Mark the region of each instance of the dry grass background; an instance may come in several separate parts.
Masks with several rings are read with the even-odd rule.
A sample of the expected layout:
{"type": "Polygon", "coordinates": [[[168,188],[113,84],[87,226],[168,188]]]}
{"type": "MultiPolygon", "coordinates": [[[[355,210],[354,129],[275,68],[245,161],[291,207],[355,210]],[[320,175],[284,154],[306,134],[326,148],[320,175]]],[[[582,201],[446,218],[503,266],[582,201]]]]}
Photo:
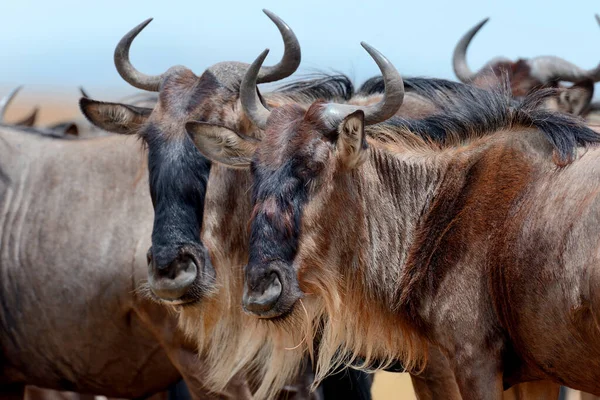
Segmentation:
{"type": "Polygon", "coordinates": [[[373,399],[376,400],[416,400],[409,374],[403,373],[396,373],[380,372],[375,375],[374,385],[372,389],[373,399]]]}

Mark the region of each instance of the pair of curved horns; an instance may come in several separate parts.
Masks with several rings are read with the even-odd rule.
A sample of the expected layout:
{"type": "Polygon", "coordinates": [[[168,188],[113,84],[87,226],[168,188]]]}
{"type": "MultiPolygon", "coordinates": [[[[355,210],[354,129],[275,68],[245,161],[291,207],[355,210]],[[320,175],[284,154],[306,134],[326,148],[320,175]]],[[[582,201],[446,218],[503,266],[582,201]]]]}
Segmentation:
{"type": "MultiPolygon", "coordinates": [[[[560,81],[577,82],[586,79],[590,79],[596,82],[600,81],[600,63],[597,67],[590,70],[585,70],[561,58],[553,56],[540,56],[528,60],[528,64],[531,69],[531,75],[535,78],[544,83],[557,80],[560,81]]],[[[486,18],[468,31],[460,40],[455,48],[453,56],[453,65],[454,71],[459,80],[466,83],[470,82],[476,77],[477,73],[473,72],[469,67],[466,60],[466,53],[469,45],[473,38],[484,25],[488,22],[489,18],[486,18]]],[[[600,16],[596,13],[595,18],[600,26],[600,16]]]]}
{"type": "MultiPolygon", "coordinates": [[[[129,57],[130,46],[135,38],[153,19],[150,18],[140,24],[127,33],[120,41],[117,46],[114,53],[114,61],[118,72],[123,79],[133,86],[140,89],[157,92],[164,77],[165,73],[158,75],[147,75],[135,69],[131,63],[129,57]]],[[[284,42],[285,48],[283,56],[279,63],[270,67],[263,67],[259,72],[258,79],[259,83],[264,83],[279,80],[289,76],[296,71],[300,63],[301,57],[300,46],[297,38],[292,30],[283,20],[273,13],[267,10],[262,11],[274,22],[281,34],[284,42]]]]}
{"type": "MultiPolygon", "coordinates": [[[[383,99],[378,103],[367,106],[357,106],[345,104],[327,103],[324,107],[322,116],[331,129],[336,129],[338,124],[348,115],[361,109],[365,115],[365,123],[369,125],[378,123],[387,120],[395,114],[402,104],[404,96],[404,85],[401,76],[389,60],[373,47],[363,42],[361,44],[378,65],[383,76],[385,87],[383,99]]],[[[259,72],[269,50],[267,49],[251,64],[242,81],[240,88],[240,99],[244,111],[254,124],[260,128],[265,130],[270,112],[261,102],[257,91],[259,72]]]]}

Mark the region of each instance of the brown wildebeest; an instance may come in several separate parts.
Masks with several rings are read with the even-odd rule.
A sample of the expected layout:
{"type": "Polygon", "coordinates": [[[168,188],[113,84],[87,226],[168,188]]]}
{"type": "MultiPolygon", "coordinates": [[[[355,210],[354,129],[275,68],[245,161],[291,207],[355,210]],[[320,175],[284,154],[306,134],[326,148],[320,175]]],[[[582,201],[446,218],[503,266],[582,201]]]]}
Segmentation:
{"type": "MultiPolygon", "coordinates": [[[[125,35],[115,50],[115,63],[122,77],[134,87],[159,92],[157,105],[153,108],[133,107],[121,104],[96,102],[88,99],[81,99],[82,112],[96,125],[108,131],[123,134],[137,134],[142,138],[149,151],[150,190],[155,211],[152,245],[149,255],[149,288],[152,295],[164,303],[177,307],[180,316],[190,335],[197,337],[199,347],[213,360],[208,370],[214,381],[223,382],[239,370],[252,367],[260,372],[262,359],[268,351],[269,341],[243,322],[254,320],[243,315],[237,301],[219,301],[224,297],[213,292],[227,293],[228,282],[216,275],[199,234],[203,219],[206,185],[211,165],[197,150],[185,132],[185,123],[192,118],[238,129],[242,132],[253,133],[254,127],[241,111],[238,96],[239,84],[248,65],[236,62],[223,62],[210,67],[200,77],[181,66],[171,68],[161,76],[151,77],[138,72],[130,63],[128,54],[132,41],[150,21],[146,21],[125,35]],[[206,325],[198,326],[199,317],[206,325]],[[241,356],[245,362],[237,362],[241,356]]],[[[285,45],[284,56],[279,64],[262,69],[260,79],[265,82],[282,79],[292,74],[300,64],[300,49],[298,41],[289,27],[272,13],[266,12],[281,32],[285,45]]],[[[350,383],[346,374],[337,385],[368,392],[370,385],[367,378],[352,371],[350,383]]],[[[335,101],[344,101],[337,94],[344,94],[343,82],[334,78],[324,78],[316,87],[334,87],[326,97],[335,101]]],[[[290,89],[267,97],[271,100],[292,102],[299,91],[290,89]]],[[[257,391],[257,396],[272,396],[282,385],[263,384],[257,391]]]]}
{"type": "MultiPolygon", "coordinates": [[[[364,107],[318,102],[307,108],[293,103],[268,111],[256,96],[254,78],[245,79],[241,87],[244,108],[255,124],[266,131],[263,142],[251,141],[225,129],[194,137],[205,156],[241,168],[251,165],[254,181],[249,260],[245,270],[244,307],[258,317],[275,318],[274,335],[288,335],[293,343],[311,348],[313,335],[320,334],[317,377],[362,356],[365,367],[381,367],[381,360],[403,359],[409,367],[418,368],[430,347],[439,348],[447,355],[463,398],[500,399],[504,388],[522,382],[547,379],[595,394],[600,393],[600,346],[598,342],[598,275],[594,268],[598,219],[596,213],[600,183],[597,172],[600,150],[588,145],[600,142],[600,136],[574,118],[539,108],[552,91],[539,91],[516,104],[509,92],[473,90],[455,94],[462,97],[458,107],[422,120],[390,119],[402,102],[403,86],[399,74],[379,104],[364,107]],[[425,139],[442,135],[445,141],[425,139]]],[[[260,57],[247,74],[254,74],[263,62],[260,57]]]]}
{"type": "MultiPolygon", "coordinates": [[[[520,59],[515,62],[503,57],[497,57],[491,60],[477,72],[473,72],[469,67],[466,60],[467,49],[472,39],[488,20],[486,18],[468,31],[459,41],[454,51],[453,60],[453,67],[456,75],[462,82],[469,83],[482,88],[495,88],[508,77],[511,92],[516,98],[524,97],[533,90],[551,87],[558,89],[556,95],[547,97],[545,101],[546,107],[552,110],[578,115],[585,114],[593,96],[594,90],[594,82],[600,81],[600,65],[591,70],[585,70],[561,58],[553,56],[541,56],[528,59],[520,59]],[[573,82],[574,86],[568,87],[559,85],[560,81],[573,82]]],[[[596,19],[600,25],[600,17],[596,14],[596,19]]]]}
{"type": "MultiPolygon", "coordinates": [[[[240,265],[247,259],[247,239],[244,220],[250,216],[250,208],[248,194],[249,176],[241,171],[237,172],[229,171],[225,168],[215,165],[212,171],[208,186],[213,189],[208,191],[206,201],[203,234],[205,243],[214,250],[212,254],[214,264],[218,269],[220,275],[233,271],[234,275],[228,278],[228,282],[240,282],[238,265],[240,265]],[[223,265],[231,265],[235,267],[222,269],[223,265]]],[[[208,135],[218,142],[222,140],[221,144],[229,144],[233,147],[236,143],[240,143],[235,134],[218,139],[219,130],[227,132],[228,130],[220,126],[211,125],[204,123],[188,124],[188,128],[201,140],[203,135],[208,135]]],[[[415,381],[415,387],[420,394],[431,393],[433,385],[440,384],[426,375],[424,381],[415,381]]],[[[227,147],[222,148],[217,145],[212,147],[217,154],[215,159],[219,161],[223,157],[243,155],[236,151],[228,151],[227,147]]],[[[543,394],[548,394],[548,386],[555,399],[558,391],[557,385],[545,385],[543,394]]],[[[450,82],[445,82],[441,87],[445,89],[448,84],[446,95],[453,93],[457,85],[450,82]]],[[[439,386],[438,397],[442,394],[448,398],[452,397],[450,391],[439,386]]],[[[540,389],[532,386],[530,391],[525,393],[539,393],[540,389]]],[[[240,158],[233,162],[243,165],[244,160],[240,158]]],[[[420,82],[421,90],[425,88],[426,81],[420,82]]],[[[287,349],[300,346],[292,346],[296,342],[288,344],[287,349]]],[[[236,302],[235,297],[228,302],[236,302]]],[[[202,316],[198,315],[198,320],[202,321],[202,316]]],[[[431,394],[426,398],[436,398],[431,394]]],[[[288,357],[290,353],[285,353],[284,358],[288,357]]],[[[429,104],[430,109],[437,108],[429,104]]],[[[413,86],[418,86],[416,79],[413,86]]],[[[419,102],[424,100],[421,95],[419,102]]],[[[379,62],[385,62],[380,57],[379,62]]],[[[410,114],[416,110],[409,110],[410,114]]]]}
{"type": "MultiPolygon", "coordinates": [[[[148,182],[145,152],[135,140],[115,136],[79,141],[43,137],[19,128],[3,127],[0,131],[0,222],[2,227],[0,239],[0,348],[2,352],[0,368],[0,395],[4,398],[22,398],[24,384],[31,384],[43,387],[124,398],[138,398],[164,390],[183,376],[194,398],[221,397],[209,393],[202,384],[203,366],[194,344],[186,340],[177,328],[177,318],[165,308],[139,295],[136,291],[147,276],[146,250],[149,245],[153,212],[147,189],[148,182]]],[[[244,381],[233,382],[227,392],[231,398],[250,397],[244,381]]]]}

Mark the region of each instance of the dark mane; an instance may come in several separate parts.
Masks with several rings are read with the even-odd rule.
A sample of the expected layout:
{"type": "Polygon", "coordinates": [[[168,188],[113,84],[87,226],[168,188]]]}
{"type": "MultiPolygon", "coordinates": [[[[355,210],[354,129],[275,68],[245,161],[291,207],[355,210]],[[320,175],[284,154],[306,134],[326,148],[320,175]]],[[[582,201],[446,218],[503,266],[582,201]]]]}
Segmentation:
{"type": "Polygon", "coordinates": [[[486,89],[479,89],[473,86],[434,79],[419,79],[412,81],[413,86],[420,95],[428,99],[441,109],[441,113],[419,120],[411,120],[395,117],[378,126],[384,127],[404,128],[412,133],[438,143],[453,145],[458,141],[489,135],[503,129],[509,129],[516,126],[525,127],[533,127],[539,129],[554,148],[561,162],[566,163],[573,159],[577,147],[600,142],[600,135],[585,125],[583,121],[568,115],[549,111],[542,108],[544,101],[557,94],[555,89],[543,89],[534,91],[519,101],[513,99],[507,84],[499,86],[492,90],[486,89]]]}
{"type": "MultiPolygon", "coordinates": [[[[405,91],[408,92],[413,92],[428,97],[442,91],[450,92],[455,91],[460,91],[465,84],[444,79],[415,77],[403,78],[405,91]]],[[[358,95],[367,96],[377,94],[383,94],[385,87],[382,76],[376,76],[369,79],[361,85],[356,94],[358,95]]]]}
{"type": "Polygon", "coordinates": [[[342,74],[329,75],[324,73],[310,75],[285,84],[275,89],[274,93],[279,93],[292,98],[310,102],[318,100],[324,100],[349,101],[354,95],[354,86],[350,78],[342,74]]]}

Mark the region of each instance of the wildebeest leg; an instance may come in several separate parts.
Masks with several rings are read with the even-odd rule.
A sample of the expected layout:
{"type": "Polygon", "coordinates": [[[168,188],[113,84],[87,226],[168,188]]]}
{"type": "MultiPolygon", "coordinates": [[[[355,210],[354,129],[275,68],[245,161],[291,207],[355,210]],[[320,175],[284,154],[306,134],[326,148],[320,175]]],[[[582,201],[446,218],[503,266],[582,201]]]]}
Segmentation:
{"type": "Polygon", "coordinates": [[[411,374],[411,379],[416,396],[418,400],[436,400],[441,398],[451,400],[462,400],[455,377],[449,362],[445,355],[436,347],[430,345],[427,364],[424,370],[418,374],[411,374]]]}
{"type": "Polygon", "coordinates": [[[493,400],[501,400],[503,396],[503,383],[501,371],[500,358],[485,352],[475,350],[476,347],[465,344],[461,349],[450,356],[450,360],[458,386],[460,393],[464,399],[493,400]]]}
{"type": "Polygon", "coordinates": [[[550,381],[537,381],[533,382],[527,382],[516,385],[504,392],[504,400],[555,400],[559,399],[560,385],[550,381]]]}

